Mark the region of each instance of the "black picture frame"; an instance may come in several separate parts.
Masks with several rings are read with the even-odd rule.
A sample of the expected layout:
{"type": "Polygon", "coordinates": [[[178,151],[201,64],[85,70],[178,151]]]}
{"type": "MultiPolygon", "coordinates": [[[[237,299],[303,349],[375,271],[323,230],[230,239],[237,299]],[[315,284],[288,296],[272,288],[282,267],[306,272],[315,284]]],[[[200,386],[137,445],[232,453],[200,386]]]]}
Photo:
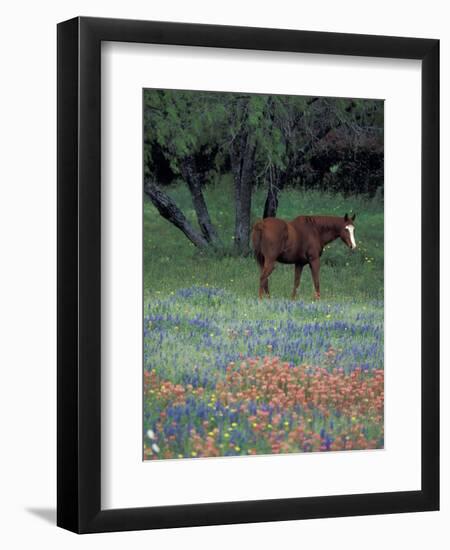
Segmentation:
{"type": "Polygon", "coordinates": [[[346,516],[439,510],[439,40],[195,24],[78,17],[59,24],[57,29],[58,51],[58,105],[57,110],[58,178],[58,300],[57,323],[58,334],[57,413],[57,525],[77,533],[85,533],[346,516]],[[107,510],[101,510],[101,420],[100,409],[101,379],[100,356],[101,350],[100,169],[101,163],[100,130],[101,124],[100,55],[101,41],[108,41],[180,45],[422,60],[422,192],[422,218],[421,421],[421,490],[413,491],[215,503],[107,510]]]}

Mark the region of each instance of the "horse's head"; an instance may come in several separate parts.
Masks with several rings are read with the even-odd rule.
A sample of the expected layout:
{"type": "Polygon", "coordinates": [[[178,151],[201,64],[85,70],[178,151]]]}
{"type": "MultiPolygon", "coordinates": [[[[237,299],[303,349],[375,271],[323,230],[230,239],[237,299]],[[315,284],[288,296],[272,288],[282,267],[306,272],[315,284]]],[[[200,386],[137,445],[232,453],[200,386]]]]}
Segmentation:
{"type": "Polygon", "coordinates": [[[345,244],[352,250],[356,248],[354,219],[355,221],[356,214],[354,214],[350,218],[347,213],[346,213],[343,219],[343,222],[340,234],[340,237],[345,244]]]}

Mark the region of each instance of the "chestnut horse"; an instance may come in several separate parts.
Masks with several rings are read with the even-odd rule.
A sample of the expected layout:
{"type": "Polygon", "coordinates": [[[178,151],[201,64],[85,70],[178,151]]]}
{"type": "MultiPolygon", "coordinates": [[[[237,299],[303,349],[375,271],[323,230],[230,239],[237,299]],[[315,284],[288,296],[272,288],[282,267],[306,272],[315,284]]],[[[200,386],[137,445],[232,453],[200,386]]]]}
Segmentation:
{"type": "Polygon", "coordinates": [[[347,246],[352,249],[356,248],[354,229],[355,214],[350,218],[346,213],[344,217],[330,216],[300,216],[289,222],[276,218],[266,218],[255,223],[252,232],[252,239],[255,256],[261,271],[259,293],[260,300],[264,293],[270,298],[268,279],[274,268],[276,262],[295,265],[294,286],[291,299],[295,299],[303,268],[306,264],[310,265],[316,298],[320,299],[320,286],[319,279],[320,259],[325,245],[340,237],[347,246]]]}

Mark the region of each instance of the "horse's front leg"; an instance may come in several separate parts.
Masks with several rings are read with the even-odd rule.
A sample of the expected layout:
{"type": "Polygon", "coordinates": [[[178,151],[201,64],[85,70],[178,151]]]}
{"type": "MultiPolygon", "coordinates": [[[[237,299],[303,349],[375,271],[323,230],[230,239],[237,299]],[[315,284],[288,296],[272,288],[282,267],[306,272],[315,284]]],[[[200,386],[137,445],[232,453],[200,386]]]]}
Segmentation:
{"type": "Polygon", "coordinates": [[[317,258],[315,259],[310,261],[310,266],[314,285],[315,291],[315,295],[316,299],[320,299],[320,285],[319,278],[320,264],[320,260],[321,259],[317,258]]]}
{"type": "Polygon", "coordinates": [[[304,266],[300,264],[296,264],[295,266],[294,285],[292,293],[292,299],[295,300],[298,287],[299,287],[301,275],[303,267],[304,266]]]}

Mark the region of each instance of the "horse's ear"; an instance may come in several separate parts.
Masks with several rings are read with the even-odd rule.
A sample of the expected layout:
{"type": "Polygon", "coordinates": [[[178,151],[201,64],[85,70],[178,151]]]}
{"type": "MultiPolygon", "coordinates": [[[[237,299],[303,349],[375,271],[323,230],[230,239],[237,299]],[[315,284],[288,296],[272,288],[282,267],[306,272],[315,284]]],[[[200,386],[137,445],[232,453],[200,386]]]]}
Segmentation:
{"type": "Polygon", "coordinates": [[[349,218],[348,219],[348,215],[349,214],[345,213],[344,218],[345,221],[347,222],[349,218]]]}
{"type": "Polygon", "coordinates": [[[353,221],[354,221],[356,217],[356,213],[354,213],[351,219],[353,221]]]}

